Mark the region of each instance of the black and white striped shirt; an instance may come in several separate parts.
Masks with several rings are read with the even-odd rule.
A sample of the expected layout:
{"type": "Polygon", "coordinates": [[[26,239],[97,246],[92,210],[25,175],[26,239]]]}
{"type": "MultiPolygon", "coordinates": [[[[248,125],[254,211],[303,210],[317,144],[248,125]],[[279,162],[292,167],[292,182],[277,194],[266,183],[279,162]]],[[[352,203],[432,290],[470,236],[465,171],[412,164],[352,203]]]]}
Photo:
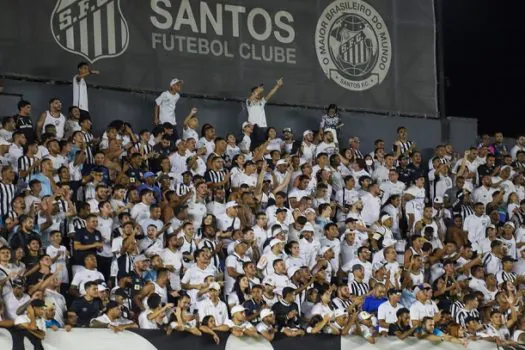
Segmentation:
{"type": "Polygon", "coordinates": [[[0,217],[3,218],[12,208],[12,203],[15,197],[16,191],[16,186],[13,184],[5,184],[0,182],[0,217]]]}
{"type": "Polygon", "coordinates": [[[506,272],[502,270],[498,272],[497,271],[496,277],[498,284],[509,281],[513,283],[515,282],[517,278],[517,274],[514,272],[506,272]]]}
{"type": "Polygon", "coordinates": [[[405,155],[409,154],[409,152],[413,144],[413,142],[411,141],[401,142],[400,140],[400,145],[395,144],[393,148],[395,152],[399,146],[400,148],[400,154],[405,154],[405,155]]]}
{"type": "Polygon", "coordinates": [[[190,187],[184,184],[184,183],[180,183],[176,185],[175,190],[176,195],[180,197],[184,196],[190,191],[190,187]]]}
{"type": "Polygon", "coordinates": [[[364,159],[364,156],[362,152],[358,149],[354,149],[354,157],[357,159],[364,159]]]}
{"type": "Polygon", "coordinates": [[[215,170],[210,169],[205,172],[205,180],[208,182],[214,183],[218,183],[224,181],[225,177],[226,174],[224,170],[215,171],[215,170]]]}
{"type": "Polygon", "coordinates": [[[336,309],[340,309],[345,310],[350,306],[352,305],[352,301],[349,299],[343,299],[339,297],[337,297],[333,299],[332,302],[336,309]]]}
{"type": "Polygon", "coordinates": [[[465,307],[463,303],[459,301],[455,301],[455,302],[451,304],[450,309],[451,316],[454,320],[461,309],[462,310],[465,307]]]}
{"type": "Polygon", "coordinates": [[[353,295],[357,296],[361,296],[366,295],[369,291],[370,289],[368,284],[363,282],[359,282],[355,280],[351,283],[350,288],[350,290],[353,295]]]}
{"type": "MultiPolygon", "coordinates": [[[[19,172],[24,171],[28,171],[30,167],[34,165],[36,158],[27,156],[22,156],[18,158],[17,164],[19,172]]],[[[36,174],[40,170],[35,168],[25,177],[24,176],[23,179],[26,183],[28,180],[30,175],[36,174]]]]}
{"type": "Polygon", "coordinates": [[[469,310],[463,308],[459,310],[458,311],[454,319],[459,324],[464,327],[466,326],[465,321],[469,318],[475,318],[479,319],[480,317],[479,311],[477,309],[469,310]]]}
{"type": "Polygon", "coordinates": [[[94,164],[94,157],[92,149],[92,144],[94,137],[92,133],[88,132],[81,131],[83,135],[86,146],[85,153],[86,151],[86,164],[94,164]]]}

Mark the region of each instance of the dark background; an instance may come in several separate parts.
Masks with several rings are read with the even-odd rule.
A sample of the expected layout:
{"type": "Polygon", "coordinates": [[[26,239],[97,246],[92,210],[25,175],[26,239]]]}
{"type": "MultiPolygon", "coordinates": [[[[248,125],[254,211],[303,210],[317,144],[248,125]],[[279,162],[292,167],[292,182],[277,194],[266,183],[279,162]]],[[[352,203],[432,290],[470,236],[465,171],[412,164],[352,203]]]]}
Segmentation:
{"type": "Polygon", "coordinates": [[[507,136],[514,136],[523,131],[522,105],[525,99],[523,88],[525,73],[523,66],[525,62],[525,22],[523,14],[525,6],[518,0],[500,2],[492,0],[435,0],[441,2],[443,11],[443,33],[446,98],[446,115],[478,118],[479,134],[490,133],[500,130],[507,136]]]}

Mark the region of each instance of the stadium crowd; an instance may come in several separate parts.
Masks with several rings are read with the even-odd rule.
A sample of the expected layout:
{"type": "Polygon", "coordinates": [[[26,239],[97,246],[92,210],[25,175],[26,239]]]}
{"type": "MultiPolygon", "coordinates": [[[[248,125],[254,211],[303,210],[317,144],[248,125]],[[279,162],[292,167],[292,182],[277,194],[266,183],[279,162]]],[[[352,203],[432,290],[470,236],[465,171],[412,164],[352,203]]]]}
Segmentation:
{"type": "Polygon", "coordinates": [[[85,77],[99,73],[83,62],[73,80],[74,102],[65,113],[60,99],[52,98],[46,111],[33,123],[31,102],[20,100],[17,115],[3,118],[0,133],[1,182],[0,187],[0,326],[11,330],[15,348],[21,349],[26,337],[39,349],[47,331],[60,329],[75,332],[74,327],[110,328],[116,332],[131,328],[160,329],[167,333],[186,332],[220,341],[217,332],[229,332],[236,336],[263,337],[271,342],[278,332],[290,337],[321,333],[360,336],[372,344],[381,336],[409,337],[462,344],[479,339],[511,346],[525,343],[523,288],[525,272],[525,137],[520,137],[512,148],[506,147],[502,133],[483,136],[480,143],[458,155],[451,145],[436,145],[434,157],[424,159],[402,125],[392,146],[379,139],[372,145],[361,146],[358,137],[342,140],[342,120],[336,105],[329,105],[317,130],[278,130],[266,124],[265,103],[285,84],[281,78],[268,93],[261,84],[252,89],[244,105],[247,117],[237,132],[220,137],[195,107],[183,119],[174,115],[184,82],[175,78],[155,101],[152,130],[135,130],[129,122],[112,120],[101,134],[93,134],[85,77]]]}

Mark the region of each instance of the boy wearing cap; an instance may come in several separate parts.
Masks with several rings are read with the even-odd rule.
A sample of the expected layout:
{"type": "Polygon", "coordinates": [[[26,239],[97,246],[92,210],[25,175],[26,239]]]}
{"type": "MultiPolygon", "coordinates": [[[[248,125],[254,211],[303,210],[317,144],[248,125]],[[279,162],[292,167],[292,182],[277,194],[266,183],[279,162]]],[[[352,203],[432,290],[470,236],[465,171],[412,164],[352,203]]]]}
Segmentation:
{"type": "MultiPolygon", "coordinates": [[[[164,91],[155,101],[153,120],[154,125],[169,123],[176,127],[176,115],[175,111],[177,102],[180,98],[180,93],[182,88],[183,82],[182,80],[175,78],[170,81],[168,90],[164,91]]],[[[173,132],[177,133],[175,128],[173,132]]],[[[177,134],[177,139],[179,138],[177,134]]]]}
{"type": "Polygon", "coordinates": [[[237,337],[246,336],[257,338],[257,330],[250,322],[246,321],[245,308],[240,305],[235,305],[231,310],[232,320],[227,320],[225,324],[229,327],[232,334],[237,337]]]}
{"type": "Polygon", "coordinates": [[[273,341],[276,332],[275,325],[275,316],[273,312],[269,309],[265,308],[260,313],[260,317],[261,321],[256,325],[256,329],[258,333],[262,335],[267,341],[273,341]]]}
{"type": "Polygon", "coordinates": [[[31,302],[25,314],[17,316],[14,323],[16,327],[12,332],[13,346],[13,350],[20,350],[25,349],[24,344],[24,338],[27,338],[33,345],[36,350],[43,350],[42,341],[45,337],[46,331],[46,326],[44,317],[45,311],[45,302],[39,299],[33,299],[31,302]]]}

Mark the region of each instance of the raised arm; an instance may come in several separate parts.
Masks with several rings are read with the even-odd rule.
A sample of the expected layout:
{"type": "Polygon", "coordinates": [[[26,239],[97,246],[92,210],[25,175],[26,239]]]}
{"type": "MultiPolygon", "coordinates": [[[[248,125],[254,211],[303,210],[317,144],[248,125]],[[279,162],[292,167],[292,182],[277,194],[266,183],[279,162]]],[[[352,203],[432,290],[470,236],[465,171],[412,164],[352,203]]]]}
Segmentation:
{"type": "Polygon", "coordinates": [[[281,79],[277,80],[276,84],[269,92],[266,96],[265,99],[266,101],[270,100],[280,87],[282,87],[284,83],[283,78],[279,78],[281,79]]]}

